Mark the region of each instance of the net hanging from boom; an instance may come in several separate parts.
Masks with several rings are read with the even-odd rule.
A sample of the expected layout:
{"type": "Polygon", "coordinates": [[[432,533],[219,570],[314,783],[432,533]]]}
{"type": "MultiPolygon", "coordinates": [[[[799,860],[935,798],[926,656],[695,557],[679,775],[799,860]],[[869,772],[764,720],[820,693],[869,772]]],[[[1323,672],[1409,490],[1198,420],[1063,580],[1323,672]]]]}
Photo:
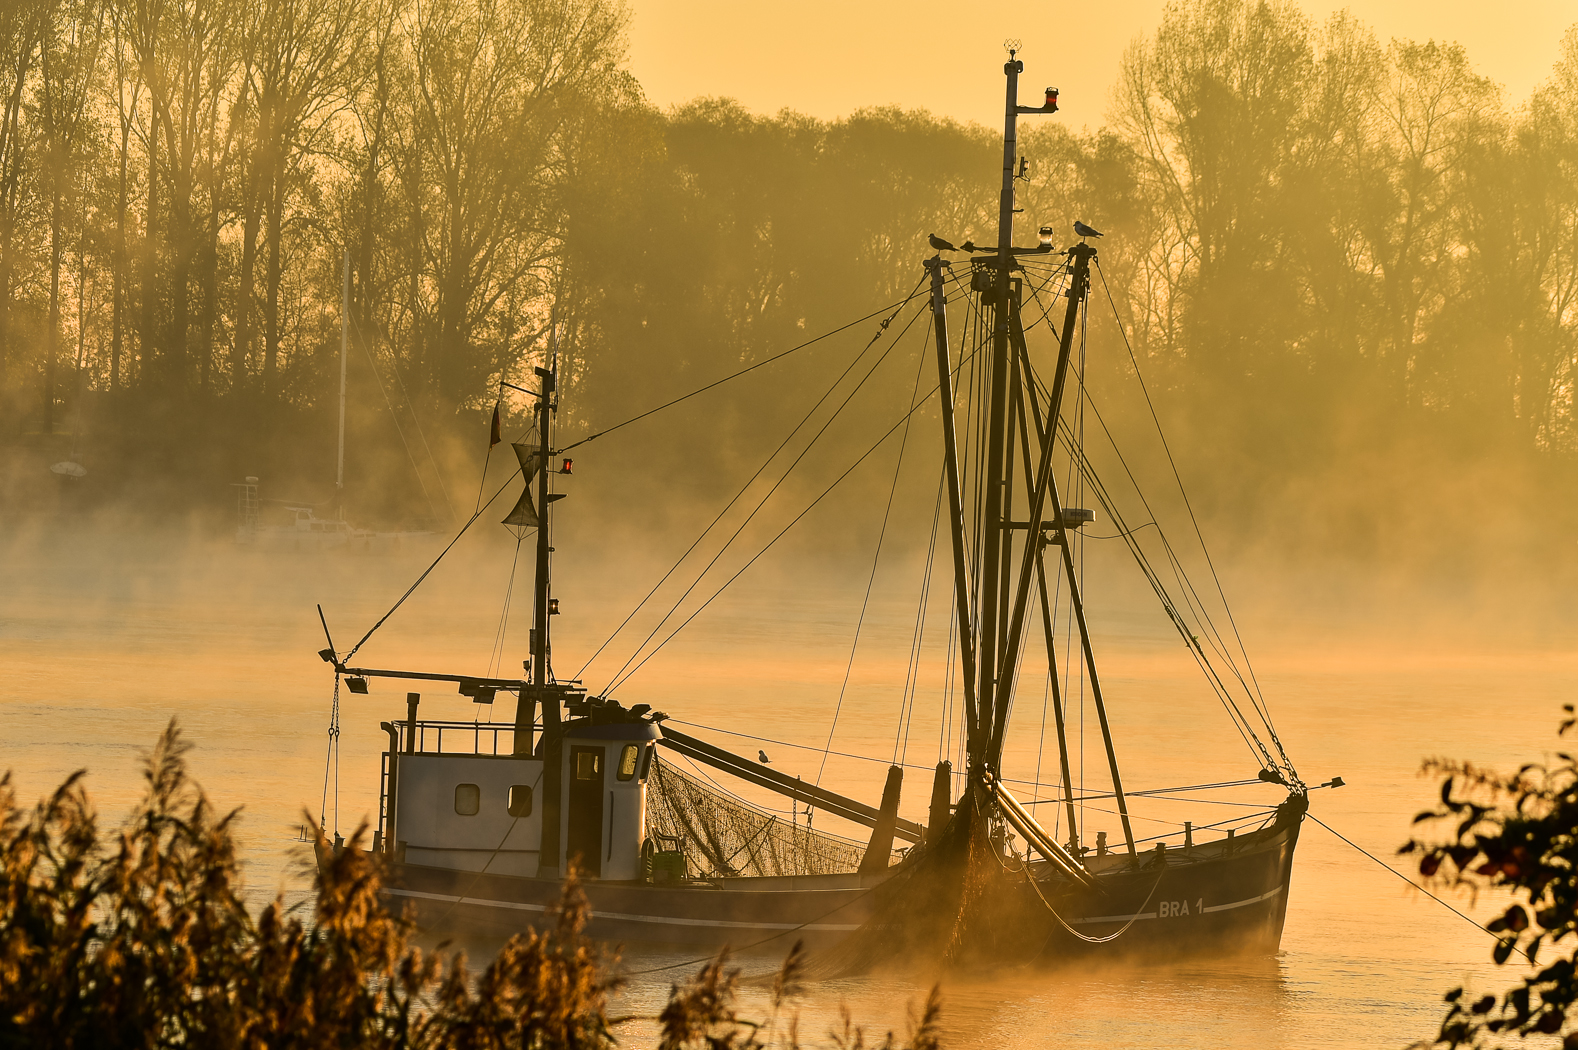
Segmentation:
{"type": "MultiPolygon", "coordinates": [[[[648,781],[647,824],[655,840],[678,838],[693,876],[795,876],[854,872],[860,865],[865,849],[863,843],[806,827],[709,785],[669,763],[656,760],[648,781]]],[[[897,862],[902,856],[895,850],[891,861],[897,862]]]]}

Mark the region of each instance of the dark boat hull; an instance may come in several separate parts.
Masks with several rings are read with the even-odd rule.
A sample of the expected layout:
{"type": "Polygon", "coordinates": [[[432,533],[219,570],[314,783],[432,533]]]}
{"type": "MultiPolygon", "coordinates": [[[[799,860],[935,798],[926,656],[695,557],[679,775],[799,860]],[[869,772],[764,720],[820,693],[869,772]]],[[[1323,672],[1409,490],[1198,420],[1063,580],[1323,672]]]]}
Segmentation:
{"type": "Polygon", "coordinates": [[[1278,951],[1285,921],[1292,866],[1302,815],[1302,808],[1227,849],[1221,841],[1196,850],[1172,851],[1162,859],[1153,857],[1137,869],[1130,865],[1098,874],[1102,890],[1052,893],[1043,888],[1038,903],[1051,919],[1042,954],[1049,957],[1084,957],[1094,953],[1142,957],[1162,962],[1181,955],[1249,954],[1268,955],[1278,951]]]}
{"type": "MultiPolygon", "coordinates": [[[[787,950],[797,939],[812,948],[836,945],[870,918],[874,889],[887,879],[885,875],[836,874],[787,878],[734,878],[669,885],[589,881],[581,884],[590,908],[587,935],[601,941],[685,946],[713,949],[727,945],[738,949],[787,950]]],[[[396,865],[385,893],[393,906],[413,908],[418,925],[425,929],[502,936],[541,926],[565,888],[560,880],[499,876],[402,864],[396,865]]]]}
{"type": "MultiPolygon", "coordinates": [[[[1272,954],[1279,948],[1302,809],[1230,844],[1219,842],[1194,849],[1142,855],[1138,866],[1116,855],[1090,863],[1100,887],[1091,890],[1005,860],[1006,881],[978,920],[993,926],[1006,963],[1107,955],[1166,961],[1181,956],[1220,954],[1272,954]]],[[[892,926],[892,915],[881,915],[884,887],[903,865],[877,875],[844,874],[773,878],[729,878],[670,885],[589,880],[582,885],[590,907],[588,935],[607,942],[782,952],[798,940],[814,950],[839,946],[869,922],[892,926]]],[[[502,937],[544,924],[563,891],[562,881],[486,874],[396,863],[384,892],[393,907],[411,909],[420,928],[438,932],[502,937]]],[[[936,917],[914,915],[917,930],[936,917]]]]}

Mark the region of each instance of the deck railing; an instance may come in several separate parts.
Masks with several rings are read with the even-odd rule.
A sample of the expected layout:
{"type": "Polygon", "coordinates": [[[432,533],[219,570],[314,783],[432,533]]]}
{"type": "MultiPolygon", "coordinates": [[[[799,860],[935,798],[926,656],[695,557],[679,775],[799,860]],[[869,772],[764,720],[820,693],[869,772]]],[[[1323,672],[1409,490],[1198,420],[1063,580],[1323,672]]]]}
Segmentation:
{"type": "Polygon", "coordinates": [[[412,738],[412,724],[406,720],[392,722],[399,730],[399,748],[402,753],[443,754],[477,754],[510,755],[514,749],[515,726],[513,722],[486,723],[461,721],[416,720],[414,744],[412,738]]]}

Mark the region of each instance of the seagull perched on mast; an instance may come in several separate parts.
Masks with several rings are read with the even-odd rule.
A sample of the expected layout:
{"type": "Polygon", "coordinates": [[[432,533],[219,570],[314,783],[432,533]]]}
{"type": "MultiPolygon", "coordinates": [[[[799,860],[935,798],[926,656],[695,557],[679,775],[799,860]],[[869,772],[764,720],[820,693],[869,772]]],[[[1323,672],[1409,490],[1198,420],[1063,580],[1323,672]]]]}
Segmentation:
{"type": "Polygon", "coordinates": [[[948,241],[943,239],[933,233],[929,235],[929,244],[931,248],[937,251],[957,251],[954,245],[948,241]]]}
{"type": "Polygon", "coordinates": [[[1073,228],[1075,233],[1082,238],[1094,237],[1099,238],[1105,236],[1100,232],[1080,221],[1076,220],[1073,224],[1073,228]]]}

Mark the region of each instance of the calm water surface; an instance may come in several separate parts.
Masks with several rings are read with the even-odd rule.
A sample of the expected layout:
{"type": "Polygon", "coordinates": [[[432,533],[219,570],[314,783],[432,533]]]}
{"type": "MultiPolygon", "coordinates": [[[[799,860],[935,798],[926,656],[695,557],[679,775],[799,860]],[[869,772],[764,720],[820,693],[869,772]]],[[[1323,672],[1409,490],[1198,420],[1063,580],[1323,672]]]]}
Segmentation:
{"type": "MultiPolygon", "coordinates": [[[[304,848],[296,840],[304,809],[349,832],[374,806],[382,719],[404,715],[403,688],[375,682],[371,696],[346,696],[338,764],[325,765],[331,677],[314,653],[324,644],[313,605],[322,601],[342,651],[404,588],[431,553],[413,549],[386,556],[264,555],[217,544],[66,528],[0,538],[1,766],[12,769],[24,800],[39,797],[73,769],[86,768],[95,801],[113,819],[137,798],[139,758],[172,716],[195,742],[194,769],[218,804],[243,807],[244,855],[252,898],[304,897],[304,848]]],[[[1278,957],[1116,971],[1018,973],[944,982],[947,1045],[958,1046],[1398,1047],[1433,1031],[1442,991],[1464,979],[1496,980],[1487,937],[1308,821],[1298,854],[1282,954],[1278,957]]],[[[1261,591],[1239,616],[1285,745],[1310,783],[1343,775],[1347,788],[1314,793],[1311,812],[1388,860],[1433,791],[1416,773],[1421,757],[1442,754],[1509,766],[1551,747],[1559,705],[1573,697],[1578,657],[1553,623],[1437,598],[1397,595],[1346,602],[1288,582],[1272,589],[1248,571],[1237,584],[1261,591]]],[[[759,582],[751,594],[720,602],[618,692],[624,702],[649,702],[685,720],[819,749],[827,742],[865,579],[862,571],[759,582]]],[[[1251,777],[1256,767],[1162,625],[1129,596],[1095,622],[1126,780],[1130,789],[1251,777]]],[[[824,781],[839,791],[875,798],[892,753],[923,766],[938,759],[938,656],[931,654],[907,737],[895,732],[915,602],[901,581],[876,595],[842,705],[832,748],[881,760],[828,759],[824,781]]],[[[369,666],[435,666],[472,674],[489,668],[506,582],[493,550],[447,565],[362,653],[369,666]]],[[[658,571],[638,562],[580,563],[562,555],[557,673],[571,675],[658,571]]],[[[844,1001],[868,1030],[903,1029],[907,1005],[923,999],[927,981],[878,977],[817,986],[804,1007],[803,1033],[824,1032],[844,1001]]],[[[1027,672],[1008,761],[1011,776],[1055,766],[1040,741],[1041,679],[1027,672]]],[[[635,977],[617,1009],[650,1014],[687,966],[635,977]]],[[[433,690],[423,698],[427,717],[488,719],[462,697],[433,690]]],[[[497,664],[507,674],[524,654],[529,603],[522,597],[497,664]]],[[[762,743],[783,770],[815,776],[821,753],[762,743]]],[[[682,955],[630,954],[628,968],[643,971],[686,960],[682,955]]],[[[904,810],[921,819],[928,786],[912,772],[904,810]]],[[[628,653],[589,669],[586,684],[600,688],[628,653]]],[[[1081,753],[1096,784],[1100,738],[1088,738],[1081,753]]],[[[626,1028],[627,1044],[648,1045],[650,1027],[626,1028]]],[[[749,958],[746,970],[768,970],[772,959],[749,958]]]]}

